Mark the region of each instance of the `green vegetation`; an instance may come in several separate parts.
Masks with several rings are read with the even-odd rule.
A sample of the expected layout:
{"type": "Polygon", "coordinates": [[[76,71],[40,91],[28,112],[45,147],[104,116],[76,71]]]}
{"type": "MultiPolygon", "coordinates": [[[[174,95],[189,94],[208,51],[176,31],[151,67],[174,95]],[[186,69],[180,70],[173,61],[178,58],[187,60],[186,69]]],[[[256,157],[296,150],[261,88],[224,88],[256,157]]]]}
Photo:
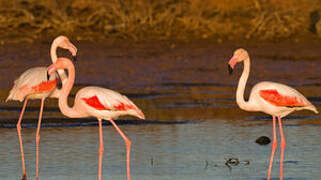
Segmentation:
{"type": "Polygon", "coordinates": [[[12,0],[8,1],[0,1],[0,38],[4,40],[18,41],[25,40],[30,41],[40,38],[51,38],[60,34],[64,34],[80,40],[84,39],[88,40],[99,39],[117,38],[138,40],[149,39],[199,39],[203,38],[232,39],[249,39],[253,38],[263,40],[279,39],[293,37],[299,37],[313,33],[309,32],[310,22],[310,15],[312,11],[321,11],[321,1],[311,0],[162,0],[158,1],[148,0],[56,0],[12,0]]]}

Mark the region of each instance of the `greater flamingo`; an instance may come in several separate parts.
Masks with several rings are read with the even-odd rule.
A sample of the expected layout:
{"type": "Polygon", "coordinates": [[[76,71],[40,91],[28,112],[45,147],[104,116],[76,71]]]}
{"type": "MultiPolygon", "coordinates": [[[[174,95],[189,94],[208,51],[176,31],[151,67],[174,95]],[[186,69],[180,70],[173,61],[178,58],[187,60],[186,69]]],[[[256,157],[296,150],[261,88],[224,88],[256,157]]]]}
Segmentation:
{"type": "Polygon", "coordinates": [[[243,49],[237,49],[234,53],[233,57],[229,60],[228,65],[229,73],[232,74],[235,64],[243,61],[244,65],[244,69],[239,81],[236,93],[236,102],[240,108],[246,111],[260,111],[273,116],[273,139],[272,150],[270,159],[268,175],[267,180],[270,180],[273,160],[275,151],[277,146],[276,131],[276,117],[278,117],[278,122],[280,131],[281,141],[280,171],[280,180],[284,179],[283,178],[283,159],[284,155],[285,141],[282,126],[281,118],[295,111],[304,109],[314,111],[312,112],[318,113],[316,107],[311,104],[303,95],[296,90],[286,85],[278,83],[272,82],[267,81],[258,83],[253,87],[247,102],[244,99],[244,92],[247,80],[249,75],[250,69],[250,59],[247,51],[243,49]]]}
{"type": "Polygon", "coordinates": [[[123,115],[131,115],[145,120],[145,117],[141,110],[131,101],[127,97],[116,92],[111,90],[99,87],[87,87],[83,88],[76,94],[73,107],[69,107],[67,102],[68,96],[73,86],[75,78],[75,69],[73,63],[69,59],[65,58],[58,58],[57,62],[53,64],[48,67],[48,74],[53,74],[56,70],[63,69],[61,70],[67,69],[68,73],[68,77],[67,81],[63,82],[61,92],[59,98],[59,107],[62,113],[68,117],[73,118],[94,117],[98,119],[99,125],[100,146],[99,151],[99,158],[98,179],[101,180],[102,168],[102,157],[104,149],[103,143],[102,120],[109,120],[110,122],[125,141],[127,154],[127,179],[130,180],[130,152],[131,142],[126,136],[119,128],[113,120],[113,119],[123,115]]]}
{"type": "MultiPolygon", "coordinates": [[[[25,108],[29,99],[41,99],[41,104],[38,122],[36,137],[36,169],[37,179],[39,179],[39,150],[40,130],[44,101],[46,97],[57,98],[59,95],[59,90],[56,88],[58,80],[56,74],[52,74],[49,78],[46,67],[36,67],[29,69],[22,74],[21,74],[19,78],[14,81],[14,86],[10,91],[6,101],[11,100],[24,101],[23,107],[17,124],[17,130],[19,138],[21,154],[22,159],[23,175],[23,179],[26,179],[26,172],[24,156],[23,145],[21,135],[21,123],[25,108]]],[[[77,48],[69,41],[67,37],[63,36],[59,36],[52,42],[50,53],[52,62],[55,63],[57,60],[57,56],[56,51],[58,47],[64,48],[69,50],[73,57],[75,57],[77,52],[77,48]]],[[[58,73],[62,81],[66,81],[66,73],[61,69],[58,73]]]]}

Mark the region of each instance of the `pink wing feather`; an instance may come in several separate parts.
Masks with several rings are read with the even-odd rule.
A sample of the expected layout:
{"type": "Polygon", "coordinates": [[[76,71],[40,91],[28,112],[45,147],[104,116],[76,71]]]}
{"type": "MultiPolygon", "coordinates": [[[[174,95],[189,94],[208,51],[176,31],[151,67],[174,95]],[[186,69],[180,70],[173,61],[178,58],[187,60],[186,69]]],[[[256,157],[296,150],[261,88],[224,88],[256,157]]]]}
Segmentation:
{"type": "Polygon", "coordinates": [[[101,103],[96,95],[88,98],[81,98],[81,100],[85,101],[86,104],[98,110],[112,110],[108,108],[101,104],[101,103]]]}
{"type": "Polygon", "coordinates": [[[101,111],[106,110],[115,112],[124,111],[134,110],[137,114],[139,117],[144,119],[144,116],[140,109],[131,101],[125,96],[122,95],[116,92],[111,90],[98,87],[88,87],[81,89],[77,94],[78,98],[84,102],[89,106],[99,111],[101,111]]]}
{"type": "Polygon", "coordinates": [[[34,94],[48,92],[52,91],[56,88],[58,81],[56,75],[57,74],[52,74],[49,79],[49,81],[48,82],[47,75],[47,68],[45,67],[37,67],[29,69],[22,74],[20,76],[17,80],[14,81],[14,85],[12,89],[10,90],[9,95],[6,100],[6,101],[11,100],[16,100],[23,101],[24,98],[29,95],[34,94]]]}
{"type": "Polygon", "coordinates": [[[306,102],[305,101],[305,100],[299,97],[295,96],[289,96],[281,94],[275,89],[266,89],[264,90],[260,90],[260,92],[259,93],[262,98],[268,102],[276,106],[295,107],[301,107],[310,105],[310,103],[306,102]]]}

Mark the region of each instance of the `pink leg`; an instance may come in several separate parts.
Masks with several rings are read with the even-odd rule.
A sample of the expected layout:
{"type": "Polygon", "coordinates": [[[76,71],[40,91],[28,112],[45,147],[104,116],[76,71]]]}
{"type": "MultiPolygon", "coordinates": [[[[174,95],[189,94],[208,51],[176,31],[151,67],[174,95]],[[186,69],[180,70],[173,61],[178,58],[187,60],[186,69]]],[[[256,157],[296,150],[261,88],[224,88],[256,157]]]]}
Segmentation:
{"type": "Polygon", "coordinates": [[[116,124],[112,119],[109,119],[109,120],[116,129],[120,135],[121,135],[124,140],[126,144],[127,156],[127,180],[130,180],[130,152],[131,142],[126,136],[119,128],[116,124]]]}
{"type": "Polygon", "coordinates": [[[39,180],[39,145],[40,135],[40,131],[42,116],[43,109],[44,103],[45,98],[42,98],[41,100],[41,104],[39,116],[37,129],[36,136],[36,179],[39,180]]]}
{"type": "Polygon", "coordinates": [[[279,126],[281,139],[281,148],[280,163],[280,180],[283,180],[283,164],[284,154],[285,144],[286,144],[285,142],[283,130],[282,125],[281,119],[282,118],[278,117],[279,122],[279,126]]]}
{"type": "Polygon", "coordinates": [[[277,117],[273,116],[273,139],[272,150],[270,159],[269,168],[267,180],[270,180],[272,167],[274,155],[275,151],[277,147],[277,143],[276,130],[276,118],[277,117]]]}
{"type": "Polygon", "coordinates": [[[99,156],[99,168],[98,172],[99,170],[98,174],[99,180],[101,180],[102,170],[102,161],[104,148],[103,141],[103,137],[102,124],[102,120],[100,119],[98,119],[99,123],[99,131],[100,141],[99,156]]]}
{"type": "Polygon", "coordinates": [[[25,99],[25,101],[22,109],[21,112],[17,125],[17,130],[19,139],[21,154],[22,159],[23,173],[23,178],[21,179],[26,180],[26,170],[25,166],[24,153],[22,140],[21,133],[21,123],[24,112],[28,101],[28,99],[25,99]]]}

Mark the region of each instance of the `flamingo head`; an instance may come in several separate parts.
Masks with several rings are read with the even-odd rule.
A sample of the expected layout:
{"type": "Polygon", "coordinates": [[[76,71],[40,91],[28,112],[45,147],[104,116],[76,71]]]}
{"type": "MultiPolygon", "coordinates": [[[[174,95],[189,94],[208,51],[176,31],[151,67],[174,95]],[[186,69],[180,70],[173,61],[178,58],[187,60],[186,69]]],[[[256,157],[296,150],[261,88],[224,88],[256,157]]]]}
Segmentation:
{"type": "Polygon", "coordinates": [[[56,71],[60,69],[65,69],[73,65],[71,60],[68,59],[63,57],[61,57],[57,59],[56,63],[51,64],[47,69],[47,72],[49,76],[55,72],[56,71]]]}
{"type": "Polygon", "coordinates": [[[69,40],[66,36],[61,36],[63,35],[59,36],[54,40],[54,42],[57,46],[62,48],[65,49],[69,50],[69,51],[72,55],[74,60],[76,60],[77,50],[77,49],[69,40]]]}
{"type": "Polygon", "coordinates": [[[235,50],[232,58],[229,60],[228,65],[229,74],[232,74],[235,64],[236,64],[245,60],[249,58],[248,52],[244,49],[240,48],[240,49],[235,50]]]}

